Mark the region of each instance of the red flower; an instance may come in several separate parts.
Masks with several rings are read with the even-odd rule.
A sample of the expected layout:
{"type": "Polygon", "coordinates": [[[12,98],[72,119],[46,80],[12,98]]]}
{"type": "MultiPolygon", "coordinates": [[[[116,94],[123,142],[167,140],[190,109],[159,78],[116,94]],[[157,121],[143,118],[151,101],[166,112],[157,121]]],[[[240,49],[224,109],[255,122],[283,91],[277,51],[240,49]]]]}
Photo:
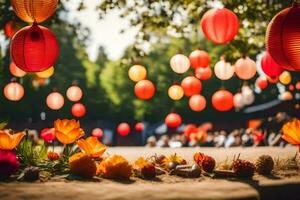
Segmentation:
{"type": "Polygon", "coordinates": [[[55,132],[54,128],[46,128],[42,130],[40,134],[40,136],[46,143],[53,142],[55,139],[55,132]]]}
{"type": "Polygon", "coordinates": [[[16,155],[13,151],[0,150],[0,181],[1,179],[5,179],[7,178],[11,175],[15,173],[19,168],[19,162],[16,155]]]}

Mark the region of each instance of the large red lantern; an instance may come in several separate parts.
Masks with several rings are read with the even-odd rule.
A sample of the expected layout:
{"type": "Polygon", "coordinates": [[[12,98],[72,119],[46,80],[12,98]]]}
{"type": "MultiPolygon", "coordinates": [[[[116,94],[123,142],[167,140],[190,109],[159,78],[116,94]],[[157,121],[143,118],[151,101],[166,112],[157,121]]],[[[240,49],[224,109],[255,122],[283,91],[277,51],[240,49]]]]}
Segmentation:
{"type": "Polygon", "coordinates": [[[262,58],[261,62],[261,66],[264,73],[268,76],[272,77],[276,77],[280,75],[283,71],[283,68],[274,61],[274,60],[268,52],[265,52],[262,58]]]}
{"type": "Polygon", "coordinates": [[[117,130],[118,134],[121,136],[127,136],[130,132],[130,128],[129,124],[125,123],[122,123],[118,125],[117,130]]]}
{"type": "Polygon", "coordinates": [[[230,92],[226,90],[220,90],[213,94],[212,99],[212,104],[214,108],[218,111],[223,112],[230,111],[233,107],[233,94],[230,92]]]}
{"type": "Polygon", "coordinates": [[[82,92],[81,88],[76,85],[74,85],[70,87],[67,90],[66,95],[69,100],[75,102],[79,101],[82,97],[83,96],[83,92],[82,92]]]}
{"type": "Polygon", "coordinates": [[[192,52],[189,56],[190,63],[192,68],[196,69],[201,67],[204,68],[208,67],[210,63],[210,57],[206,51],[200,50],[196,50],[192,52]]]}
{"type": "Polygon", "coordinates": [[[298,3],[294,2],[293,6],[285,9],[278,13],[271,21],[268,26],[266,36],[266,46],[267,50],[275,61],[281,66],[285,69],[289,70],[293,70],[300,71],[300,23],[299,25],[300,17],[300,8],[298,3]]]}
{"type": "Polygon", "coordinates": [[[59,48],[58,43],[54,34],[48,29],[44,27],[40,26],[36,24],[31,25],[33,26],[28,26],[22,29],[17,33],[16,33],[11,42],[10,50],[10,54],[13,61],[16,65],[24,71],[29,72],[39,72],[44,71],[54,65],[58,57],[59,52],[59,48]]]}
{"type": "Polygon", "coordinates": [[[86,112],[86,107],[81,103],[76,103],[72,106],[71,111],[72,115],[75,117],[80,118],[84,116],[85,116],[86,112]]]}
{"type": "Polygon", "coordinates": [[[135,124],[135,131],[140,132],[142,132],[144,129],[144,124],[141,122],[139,122],[135,124]]]}
{"type": "Polygon", "coordinates": [[[144,100],[148,100],[152,98],[154,96],[155,92],[155,87],[153,83],[151,81],[147,80],[142,80],[138,82],[137,82],[134,89],[135,93],[136,96],[140,99],[144,100]]]}
{"type": "Polygon", "coordinates": [[[64,104],[64,98],[60,93],[56,92],[53,92],[49,94],[46,99],[46,103],[49,108],[53,110],[58,110],[62,108],[64,104]]]}
{"type": "Polygon", "coordinates": [[[207,38],[217,44],[225,44],[232,40],[236,35],[238,32],[239,26],[239,22],[238,18],[235,13],[225,8],[221,8],[223,9],[211,9],[205,13],[200,23],[201,26],[204,34],[207,38]]]}
{"type": "Polygon", "coordinates": [[[200,80],[193,76],[189,76],[185,78],[184,78],[181,83],[181,87],[183,88],[184,92],[185,95],[187,96],[191,96],[197,94],[199,94],[201,92],[202,88],[202,84],[200,80]]]}
{"type": "Polygon", "coordinates": [[[165,119],[165,124],[170,128],[175,128],[179,127],[182,123],[182,119],[180,115],[176,113],[171,113],[167,115],[165,119]]]}
{"type": "Polygon", "coordinates": [[[99,138],[98,139],[103,137],[104,134],[102,129],[100,128],[96,128],[92,130],[92,136],[99,138]]]}
{"type": "Polygon", "coordinates": [[[205,68],[199,68],[195,69],[195,75],[198,79],[202,80],[206,80],[210,79],[212,75],[212,71],[210,67],[209,66],[205,68]]]}
{"type": "Polygon", "coordinates": [[[256,83],[255,81],[256,86],[262,90],[266,89],[268,85],[268,80],[267,79],[262,77],[259,77],[256,79],[256,83]]]}
{"type": "Polygon", "coordinates": [[[7,84],[4,88],[4,95],[8,100],[13,101],[17,101],[21,100],[24,95],[24,89],[22,85],[14,81],[10,82],[12,83],[7,84]]]}
{"type": "Polygon", "coordinates": [[[236,74],[240,79],[244,80],[248,80],[254,77],[256,73],[256,64],[253,60],[248,57],[244,57],[239,59],[238,59],[235,64],[235,70],[236,74]]]}
{"type": "Polygon", "coordinates": [[[206,100],[203,96],[198,94],[199,95],[195,95],[191,96],[191,98],[189,100],[189,104],[190,108],[194,111],[199,112],[204,110],[206,106],[206,100]]]}
{"type": "Polygon", "coordinates": [[[16,32],[22,28],[22,24],[18,22],[14,21],[10,21],[6,23],[5,26],[4,30],[5,34],[8,38],[12,38],[15,34],[16,32]]]}

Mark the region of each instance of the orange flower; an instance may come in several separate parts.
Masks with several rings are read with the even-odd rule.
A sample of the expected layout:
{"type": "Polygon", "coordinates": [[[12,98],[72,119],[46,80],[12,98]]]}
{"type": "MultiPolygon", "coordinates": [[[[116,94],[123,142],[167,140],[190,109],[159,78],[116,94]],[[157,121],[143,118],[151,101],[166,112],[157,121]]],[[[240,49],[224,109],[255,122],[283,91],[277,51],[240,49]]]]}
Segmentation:
{"type": "Polygon", "coordinates": [[[100,142],[99,141],[96,137],[91,136],[86,139],[81,139],[77,141],[77,144],[82,151],[94,158],[98,158],[102,156],[102,155],[106,150],[106,146],[100,142]]]}
{"type": "Polygon", "coordinates": [[[85,178],[91,178],[96,174],[97,168],[95,161],[88,155],[84,153],[80,152],[73,155],[69,158],[69,164],[70,172],[73,174],[75,174],[85,178]]]}
{"type": "Polygon", "coordinates": [[[282,138],[288,142],[294,145],[298,145],[299,147],[299,152],[300,150],[300,120],[299,120],[295,118],[292,121],[285,123],[283,127],[282,128],[283,133],[282,138]]]}
{"type": "Polygon", "coordinates": [[[74,120],[70,120],[66,119],[62,120],[59,119],[54,122],[55,134],[56,138],[62,143],[65,144],[69,144],[73,143],[78,139],[84,135],[84,131],[80,128],[80,124],[79,121],[74,120]]]}
{"type": "Polygon", "coordinates": [[[55,152],[49,151],[47,154],[48,159],[52,161],[55,161],[59,159],[60,158],[59,154],[58,154],[55,152]]]}
{"type": "Polygon", "coordinates": [[[0,149],[5,150],[12,150],[18,146],[18,145],[22,139],[25,135],[25,133],[24,132],[20,132],[15,134],[11,134],[8,132],[1,130],[0,131],[0,149]]]}

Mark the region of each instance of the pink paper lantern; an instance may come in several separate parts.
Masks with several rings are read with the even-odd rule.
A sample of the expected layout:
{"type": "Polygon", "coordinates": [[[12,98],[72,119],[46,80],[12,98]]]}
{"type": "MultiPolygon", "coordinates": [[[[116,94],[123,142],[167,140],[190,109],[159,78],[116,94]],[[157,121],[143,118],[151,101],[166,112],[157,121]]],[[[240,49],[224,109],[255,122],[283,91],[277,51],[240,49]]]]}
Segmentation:
{"type": "Polygon", "coordinates": [[[14,81],[8,84],[4,87],[4,95],[8,100],[13,101],[17,101],[21,100],[24,95],[24,89],[22,85],[14,81]]]}
{"type": "Polygon", "coordinates": [[[57,110],[61,109],[64,105],[64,98],[60,93],[56,92],[53,92],[49,94],[46,99],[46,103],[49,108],[53,110],[57,110]]]}
{"type": "Polygon", "coordinates": [[[73,102],[77,102],[80,101],[83,95],[83,93],[80,87],[79,87],[75,85],[72,86],[67,89],[66,95],[69,100],[73,102]]]}

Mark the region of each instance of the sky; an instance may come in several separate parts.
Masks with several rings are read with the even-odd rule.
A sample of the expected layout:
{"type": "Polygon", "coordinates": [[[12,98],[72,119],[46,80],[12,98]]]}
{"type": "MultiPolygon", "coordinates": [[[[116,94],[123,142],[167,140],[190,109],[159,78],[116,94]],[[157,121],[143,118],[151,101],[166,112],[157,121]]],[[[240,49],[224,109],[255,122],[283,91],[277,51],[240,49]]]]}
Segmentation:
{"type": "Polygon", "coordinates": [[[129,21],[118,16],[120,11],[116,10],[111,12],[102,19],[100,21],[98,13],[95,9],[101,0],[85,0],[85,6],[88,7],[84,10],[79,12],[76,10],[78,4],[74,3],[74,0],[71,1],[66,2],[67,8],[70,12],[69,13],[69,18],[71,21],[74,20],[80,21],[84,26],[88,27],[91,31],[90,42],[87,51],[89,56],[91,60],[95,60],[97,55],[98,47],[101,45],[105,47],[106,51],[111,59],[117,59],[121,57],[123,53],[127,46],[133,43],[137,29],[129,27],[129,21]],[[120,33],[121,29],[126,29],[125,33],[120,33]]]}

